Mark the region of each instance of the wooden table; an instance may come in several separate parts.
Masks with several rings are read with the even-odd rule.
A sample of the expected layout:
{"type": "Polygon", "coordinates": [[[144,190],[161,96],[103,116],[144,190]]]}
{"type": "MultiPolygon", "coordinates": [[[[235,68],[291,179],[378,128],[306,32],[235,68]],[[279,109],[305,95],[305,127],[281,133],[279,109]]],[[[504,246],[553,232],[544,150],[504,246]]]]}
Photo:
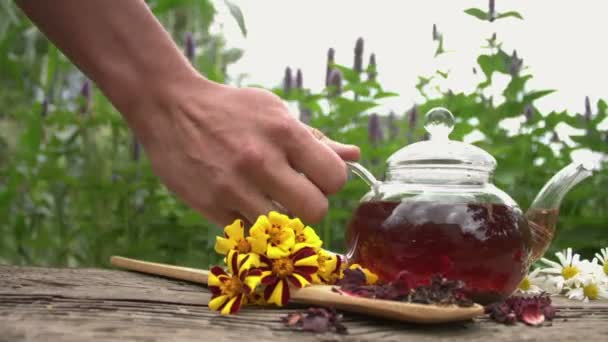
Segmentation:
{"type": "Polygon", "coordinates": [[[0,341],[110,341],[243,341],[425,341],[539,341],[608,341],[608,301],[584,304],[559,298],[555,299],[560,311],[552,326],[542,327],[530,327],[520,324],[513,326],[500,325],[483,317],[474,321],[436,326],[422,326],[384,321],[358,315],[345,314],[345,322],[349,331],[349,335],[319,334],[291,331],[283,326],[280,317],[299,308],[279,309],[267,309],[245,308],[236,316],[225,317],[209,311],[206,304],[211,296],[205,287],[167,279],[118,270],[47,268],[0,266],[0,341]]]}

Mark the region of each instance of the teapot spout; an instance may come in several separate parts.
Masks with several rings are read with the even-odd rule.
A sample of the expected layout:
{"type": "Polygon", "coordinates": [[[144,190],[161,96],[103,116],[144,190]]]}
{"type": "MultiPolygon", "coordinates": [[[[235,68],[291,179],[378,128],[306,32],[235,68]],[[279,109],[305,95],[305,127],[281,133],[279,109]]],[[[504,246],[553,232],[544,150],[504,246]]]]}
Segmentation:
{"type": "Polygon", "coordinates": [[[593,164],[589,162],[572,162],[557,173],[547,182],[538,194],[530,207],[525,214],[529,225],[532,239],[531,250],[531,261],[533,262],[541,258],[549,247],[554,237],[559,207],[563,198],[572,188],[583,180],[592,175],[593,164]]]}

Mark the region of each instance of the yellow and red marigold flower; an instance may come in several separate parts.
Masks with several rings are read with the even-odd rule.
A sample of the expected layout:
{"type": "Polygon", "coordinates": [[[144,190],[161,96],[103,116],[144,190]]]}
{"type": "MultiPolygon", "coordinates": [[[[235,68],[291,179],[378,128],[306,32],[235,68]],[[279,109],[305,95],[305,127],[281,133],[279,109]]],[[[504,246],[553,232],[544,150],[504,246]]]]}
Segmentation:
{"type": "Polygon", "coordinates": [[[283,306],[289,301],[290,295],[290,284],[295,287],[302,288],[310,284],[312,280],[312,275],[318,271],[318,256],[312,247],[303,247],[284,257],[274,259],[264,256],[260,256],[262,273],[261,280],[261,284],[265,286],[264,298],[269,304],[273,303],[279,306],[283,306]]]}
{"type": "Polygon", "coordinates": [[[295,244],[295,234],[293,229],[289,225],[291,220],[285,215],[271,210],[268,216],[260,215],[250,230],[250,237],[247,237],[247,241],[250,243],[252,251],[262,256],[266,256],[271,259],[283,258],[289,256],[291,250],[295,244]]]}
{"type": "Polygon", "coordinates": [[[289,222],[288,227],[293,229],[295,236],[295,248],[298,249],[305,245],[314,249],[319,250],[323,242],[316,233],[313,228],[304,225],[299,218],[294,218],[289,222]]]}
{"type": "Polygon", "coordinates": [[[243,255],[251,251],[251,246],[245,237],[244,228],[244,224],[242,220],[236,219],[233,223],[229,225],[224,228],[224,237],[216,236],[215,250],[218,254],[227,255],[230,250],[235,250],[243,255]]]}
{"type": "Polygon", "coordinates": [[[228,272],[225,272],[221,267],[215,266],[210,270],[208,281],[208,287],[212,293],[212,297],[208,305],[211,310],[219,312],[224,315],[231,314],[238,312],[241,306],[246,303],[247,297],[257,286],[260,282],[262,271],[257,268],[260,264],[259,257],[254,254],[240,254],[234,250],[230,250],[226,258],[226,262],[228,267],[228,272]]]}
{"type": "Polygon", "coordinates": [[[317,258],[318,266],[318,271],[312,275],[313,283],[316,284],[326,284],[331,285],[336,283],[341,277],[341,272],[343,263],[342,259],[339,255],[328,252],[322,248],[317,251],[318,259],[317,258]]]}
{"type": "Polygon", "coordinates": [[[359,269],[364,273],[366,280],[366,285],[373,285],[377,283],[378,281],[378,276],[366,268],[365,268],[360,265],[355,263],[356,264],[352,264],[347,268],[352,269],[359,269]]]}

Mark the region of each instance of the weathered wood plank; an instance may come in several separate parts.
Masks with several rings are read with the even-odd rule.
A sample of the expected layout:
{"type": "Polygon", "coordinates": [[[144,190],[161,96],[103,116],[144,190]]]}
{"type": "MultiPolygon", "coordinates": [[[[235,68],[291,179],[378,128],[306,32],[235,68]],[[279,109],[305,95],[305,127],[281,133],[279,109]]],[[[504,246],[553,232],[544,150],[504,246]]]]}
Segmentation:
{"type": "Polygon", "coordinates": [[[71,341],[95,340],[154,341],[176,340],[183,341],[266,340],[273,341],[294,340],[311,341],[326,340],[349,341],[369,340],[382,341],[482,341],[543,340],[564,341],[572,339],[602,340],[608,333],[608,305],[607,301],[582,304],[556,298],[561,310],[552,327],[533,328],[520,325],[513,327],[498,325],[484,318],[469,322],[432,326],[424,326],[382,321],[359,315],[345,314],[345,322],[349,329],[349,335],[324,334],[320,335],[291,331],[283,327],[280,321],[281,316],[295,309],[269,309],[245,308],[238,316],[224,317],[209,311],[205,305],[211,296],[205,288],[197,285],[129,272],[92,269],[58,269],[0,266],[0,341],[50,341],[54,340],[71,341]]]}

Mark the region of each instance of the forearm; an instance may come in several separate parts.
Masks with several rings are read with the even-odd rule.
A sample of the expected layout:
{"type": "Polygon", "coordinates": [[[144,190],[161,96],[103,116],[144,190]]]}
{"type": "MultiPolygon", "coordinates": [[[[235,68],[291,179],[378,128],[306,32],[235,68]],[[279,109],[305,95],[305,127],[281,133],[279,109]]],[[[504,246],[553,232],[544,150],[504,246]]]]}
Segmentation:
{"type": "Polygon", "coordinates": [[[199,76],[142,0],[55,0],[51,1],[21,0],[16,2],[27,15],[56,46],[91,79],[95,82],[114,105],[130,121],[136,121],[144,101],[154,101],[155,96],[164,96],[172,91],[172,86],[199,76]],[[141,94],[146,94],[144,99],[141,94]]]}

